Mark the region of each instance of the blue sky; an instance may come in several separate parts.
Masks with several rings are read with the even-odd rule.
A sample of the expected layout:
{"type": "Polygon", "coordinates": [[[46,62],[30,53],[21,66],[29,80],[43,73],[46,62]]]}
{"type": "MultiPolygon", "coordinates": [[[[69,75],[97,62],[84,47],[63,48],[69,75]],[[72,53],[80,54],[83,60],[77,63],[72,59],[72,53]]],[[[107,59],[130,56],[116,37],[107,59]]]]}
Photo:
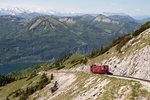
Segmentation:
{"type": "Polygon", "coordinates": [[[121,13],[125,13],[133,16],[138,15],[150,15],[150,0],[0,0],[0,7],[19,7],[28,8],[36,10],[55,10],[61,12],[73,12],[90,13],[99,13],[106,12],[121,13]]]}

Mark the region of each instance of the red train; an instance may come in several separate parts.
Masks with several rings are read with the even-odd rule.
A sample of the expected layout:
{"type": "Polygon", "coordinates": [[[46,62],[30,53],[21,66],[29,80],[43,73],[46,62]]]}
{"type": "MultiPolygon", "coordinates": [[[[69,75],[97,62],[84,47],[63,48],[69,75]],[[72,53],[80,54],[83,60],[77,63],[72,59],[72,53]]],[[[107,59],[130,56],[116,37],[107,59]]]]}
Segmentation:
{"type": "Polygon", "coordinates": [[[109,66],[107,65],[100,65],[102,66],[95,65],[91,65],[90,68],[91,72],[96,73],[107,73],[105,74],[109,73],[109,66]]]}

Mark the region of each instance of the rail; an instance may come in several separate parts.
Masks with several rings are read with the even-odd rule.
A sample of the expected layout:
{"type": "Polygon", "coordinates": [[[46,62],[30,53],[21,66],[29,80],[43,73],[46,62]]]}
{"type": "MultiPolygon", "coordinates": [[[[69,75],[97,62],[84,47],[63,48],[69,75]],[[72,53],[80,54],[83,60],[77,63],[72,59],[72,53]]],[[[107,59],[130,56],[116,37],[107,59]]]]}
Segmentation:
{"type": "Polygon", "coordinates": [[[147,82],[150,82],[150,80],[146,80],[144,79],[138,78],[127,76],[116,75],[110,74],[106,74],[109,76],[115,76],[124,78],[128,78],[132,79],[139,80],[147,82]]]}

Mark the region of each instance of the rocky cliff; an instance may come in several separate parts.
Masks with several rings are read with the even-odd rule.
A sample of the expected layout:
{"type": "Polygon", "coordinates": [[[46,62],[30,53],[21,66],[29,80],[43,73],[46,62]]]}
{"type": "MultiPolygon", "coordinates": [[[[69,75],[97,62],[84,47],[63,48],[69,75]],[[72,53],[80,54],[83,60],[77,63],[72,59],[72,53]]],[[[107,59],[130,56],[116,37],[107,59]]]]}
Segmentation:
{"type": "Polygon", "coordinates": [[[147,31],[142,32],[139,36],[135,37],[129,41],[122,47],[121,52],[118,52],[116,49],[116,47],[111,48],[109,51],[104,54],[93,59],[90,59],[87,65],[79,65],[81,66],[77,68],[73,68],[69,70],[75,72],[78,71],[82,71],[88,73],[90,73],[90,65],[96,63],[94,64],[101,65],[109,65],[110,69],[110,72],[115,75],[127,76],[132,77],[139,78],[143,79],[150,80],[150,29],[145,30],[147,31]]]}
{"type": "Polygon", "coordinates": [[[107,54],[102,55],[91,60],[90,63],[103,64],[109,65],[110,67],[110,72],[111,72],[116,75],[128,76],[138,78],[150,80],[150,29],[147,29],[147,30],[143,32],[138,36],[132,39],[126,43],[127,44],[123,46],[120,54],[119,52],[115,50],[115,47],[108,51],[107,54]]]}

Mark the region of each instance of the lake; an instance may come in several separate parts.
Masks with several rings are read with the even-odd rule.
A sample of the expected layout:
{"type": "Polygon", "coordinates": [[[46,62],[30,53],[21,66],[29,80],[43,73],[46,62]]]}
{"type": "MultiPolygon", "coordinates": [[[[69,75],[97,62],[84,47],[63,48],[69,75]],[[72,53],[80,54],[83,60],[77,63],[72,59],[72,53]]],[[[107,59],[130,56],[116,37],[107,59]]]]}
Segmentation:
{"type": "Polygon", "coordinates": [[[5,75],[9,73],[10,72],[17,70],[25,69],[32,66],[33,65],[38,64],[40,63],[17,63],[15,64],[1,65],[0,66],[0,75],[5,75]]]}

